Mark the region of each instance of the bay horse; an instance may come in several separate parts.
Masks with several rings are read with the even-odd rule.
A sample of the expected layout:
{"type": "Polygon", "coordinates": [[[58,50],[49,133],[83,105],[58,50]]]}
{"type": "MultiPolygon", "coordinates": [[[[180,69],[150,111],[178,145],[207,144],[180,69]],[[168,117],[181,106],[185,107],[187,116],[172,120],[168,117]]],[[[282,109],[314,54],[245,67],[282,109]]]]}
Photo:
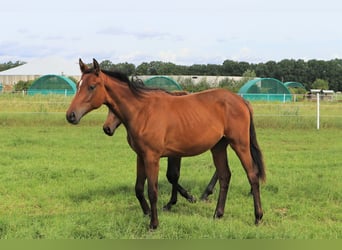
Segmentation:
{"type": "Polygon", "coordinates": [[[97,61],[93,58],[93,66],[90,70],[80,58],[79,62],[82,75],[77,87],[77,91],[66,113],[66,120],[72,124],[77,124],[84,115],[104,104],[119,118],[126,129],[131,142],[131,147],[137,155],[137,174],[135,188],[136,196],[145,215],[150,215],[150,229],[156,229],[159,223],[157,209],[159,163],[160,157],[180,157],[198,155],[210,149],[217,174],[220,187],[214,218],[219,218],[223,216],[231,174],[228,166],[226,149],[229,143],[238,156],[245,171],[252,190],[254,209],[255,225],[259,224],[263,216],[263,212],[261,204],[259,182],[265,180],[266,174],[261,150],[257,142],[252,113],[245,101],[239,96],[227,90],[221,89],[212,89],[184,96],[173,96],[161,90],[152,90],[130,81],[126,75],[116,72],[101,70],[97,61]],[[144,196],[144,185],[147,178],[149,206],[144,196]]]}
{"type": "MultiPolygon", "coordinates": [[[[192,203],[196,202],[196,199],[185,189],[181,186],[178,182],[180,175],[181,157],[173,157],[169,156],[167,160],[167,171],[166,175],[168,180],[172,185],[172,189],[170,201],[164,206],[164,210],[170,210],[177,202],[177,191],[187,200],[192,203]]],[[[105,122],[103,125],[103,130],[105,134],[109,136],[113,136],[117,128],[121,125],[121,122],[109,108],[107,117],[105,122]]],[[[213,193],[213,188],[218,180],[216,170],[211,179],[203,193],[200,200],[206,200],[209,195],[213,193]]],[[[176,95],[184,95],[188,92],[182,92],[178,91],[176,92],[172,92],[169,94],[176,95]]],[[[132,142],[130,141],[131,137],[127,136],[128,145],[132,145],[132,142]]]]}
{"type": "MultiPolygon", "coordinates": [[[[172,206],[177,203],[177,191],[188,201],[192,203],[196,202],[196,199],[185,189],[181,186],[178,182],[180,175],[181,157],[167,157],[167,171],[166,175],[168,180],[172,185],[171,197],[168,203],[164,206],[164,210],[171,210],[172,206]]],[[[117,128],[121,125],[121,122],[109,108],[107,117],[105,122],[103,125],[103,130],[105,134],[109,136],[113,136],[117,128]]],[[[208,196],[211,195],[218,179],[216,171],[215,171],[210,181],[201,196],[201,200],[207,200],[208,196]]],[[[172,91],[174,92],[169,92],[169,94],[178,96],[190,94],[186,91],[172,91]]],[[[143,81],[137,77],[133,78],[133,76],[131,81],[133,81],[137,84],[144,85],[143,81]]],[[[127,136],[127,140],[130,146],[131,145],[130,138],[131,137],[127,136]]]]}

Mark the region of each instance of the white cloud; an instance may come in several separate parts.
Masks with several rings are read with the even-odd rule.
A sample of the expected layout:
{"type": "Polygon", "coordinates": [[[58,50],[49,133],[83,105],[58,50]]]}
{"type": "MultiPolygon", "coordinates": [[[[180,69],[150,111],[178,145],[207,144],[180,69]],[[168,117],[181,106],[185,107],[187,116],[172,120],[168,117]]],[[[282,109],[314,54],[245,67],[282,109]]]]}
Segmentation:
{"type": "Polygon", "coordinates": [[[242,60],[252,62],[271,60],[280,60],[284,58],[321,58],[328,59],[342,54],[342,33],[338,32],[340,28],[340,13],[342,6],[338,0],[314,1],[300,1],[296,0],[280,1],[262,0],[258,1],[248,0],[232,1],[228,0],[194,1],[175,0],[171,3],[154,0],[138,1],[131,0],[121,1],[99,0],[95,2],[86,0],[48,2],[41,0],[24,1],[13,0],[3,2],[0,11],[3,22],[2,31],[4,35],[0,37],[0,60],[19,60],[57,54],[67,58],[84,57],[110,59],[116,62],[120,60],[136,63],[144,61],[160,60],[183,64],[204,63],[221,63],[226,59],[242,60]]]}

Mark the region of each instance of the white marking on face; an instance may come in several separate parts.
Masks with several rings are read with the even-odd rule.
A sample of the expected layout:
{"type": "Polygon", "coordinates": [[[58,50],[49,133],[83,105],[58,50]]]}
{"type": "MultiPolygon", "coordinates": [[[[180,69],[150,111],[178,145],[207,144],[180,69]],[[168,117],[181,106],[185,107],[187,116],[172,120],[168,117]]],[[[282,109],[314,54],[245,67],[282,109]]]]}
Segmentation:
{"type": "Polygon", "coordinates": [[[82,85],[83,81],[83,80],[80,80],[78,88],[78,90],[79,92],[82,85]]]}

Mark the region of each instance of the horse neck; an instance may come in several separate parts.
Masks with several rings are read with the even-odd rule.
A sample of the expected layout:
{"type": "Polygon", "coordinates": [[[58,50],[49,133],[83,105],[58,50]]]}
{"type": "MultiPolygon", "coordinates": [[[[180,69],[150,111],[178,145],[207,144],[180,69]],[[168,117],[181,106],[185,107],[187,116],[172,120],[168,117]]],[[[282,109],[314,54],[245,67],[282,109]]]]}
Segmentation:
{"type": "Polygon", "coordinates": [[[134,115],[139,113],[143,106],[141,98],[137,98],[134,94],[129,88],[127,84],[121,83],[115,80],[108,76],[105,76],[105,87],[108,93],[107,100],[107,106],[115,113],[125,126],[129,123],[130,120],[134,115]]]}

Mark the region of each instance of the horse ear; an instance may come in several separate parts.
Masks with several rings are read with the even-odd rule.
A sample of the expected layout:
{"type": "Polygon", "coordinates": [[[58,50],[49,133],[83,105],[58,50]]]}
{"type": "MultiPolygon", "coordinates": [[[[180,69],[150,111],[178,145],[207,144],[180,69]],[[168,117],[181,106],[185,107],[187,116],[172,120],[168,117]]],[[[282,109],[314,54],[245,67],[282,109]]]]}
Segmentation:
{"type": "Polygon", "coordinates": [[[84,73],[88,68],[89,67],[85,64],[83,62],[80,58],[79,61],[79,63],[81,72],[84,73]]]}
{"type": "Polygon", "coordinates": [[[100,67],[97,61],[95,60],[97,59],[93,59],[93,65],[95,72],[96,75],[98,75],[100,71],[100,67]]]}

